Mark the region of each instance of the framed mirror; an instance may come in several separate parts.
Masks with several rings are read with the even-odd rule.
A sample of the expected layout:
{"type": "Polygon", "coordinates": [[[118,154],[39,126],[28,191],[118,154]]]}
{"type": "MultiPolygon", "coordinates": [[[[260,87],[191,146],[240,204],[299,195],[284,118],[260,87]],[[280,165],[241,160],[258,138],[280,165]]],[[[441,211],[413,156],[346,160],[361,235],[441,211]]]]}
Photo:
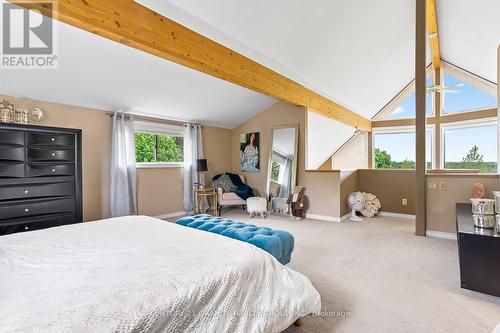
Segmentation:
{"type": "Polygon", "coordinates": [[[296,184],[297,172],[298,138],[298,134],[299,128],[298,124],[292,124],[273,127],[271,129],[271,138],[269,152],[267,184],[267,194],[270,213],[286,214],[286,200],[296,184]]]}

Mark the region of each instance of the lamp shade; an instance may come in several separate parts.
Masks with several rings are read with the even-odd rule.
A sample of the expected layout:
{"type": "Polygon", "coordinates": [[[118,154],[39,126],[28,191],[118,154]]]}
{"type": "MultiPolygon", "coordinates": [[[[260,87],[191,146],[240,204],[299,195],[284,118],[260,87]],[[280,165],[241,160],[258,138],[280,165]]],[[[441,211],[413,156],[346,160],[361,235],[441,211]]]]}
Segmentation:
{"type": "Polygon", "coordinates": [[[200,172],[207,171],[208,171],[207,164],[207,160],[205,159],[197,159],[196,162],[196,170],[200,172]]]}

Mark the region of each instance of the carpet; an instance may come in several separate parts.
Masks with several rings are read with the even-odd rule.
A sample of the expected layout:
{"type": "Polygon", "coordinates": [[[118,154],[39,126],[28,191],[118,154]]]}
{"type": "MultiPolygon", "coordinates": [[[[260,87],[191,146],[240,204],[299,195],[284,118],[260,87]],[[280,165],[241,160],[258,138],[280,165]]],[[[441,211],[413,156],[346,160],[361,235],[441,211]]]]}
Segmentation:
{"type": "Polygon", "coordinates": [[[285,332],[454,332],[491,332],[500,321],[500,298],[470,291],[460,288],[457,246],[456,241],[436,238],[414,236],[414,220],[389,217],[379,217],[363,222],[328,222],[313,220],[294,221],[286,217],[270,216],[265,219],[256,218],[250,219],[243,210],[234,209],[225,213],[223,217],[263,226],[289,231],[295,238],[295,247],[289,267],[304,274],[310,279],[321,295],[323,316],[305,318],[303,327],[289,327],[285,332]]]}

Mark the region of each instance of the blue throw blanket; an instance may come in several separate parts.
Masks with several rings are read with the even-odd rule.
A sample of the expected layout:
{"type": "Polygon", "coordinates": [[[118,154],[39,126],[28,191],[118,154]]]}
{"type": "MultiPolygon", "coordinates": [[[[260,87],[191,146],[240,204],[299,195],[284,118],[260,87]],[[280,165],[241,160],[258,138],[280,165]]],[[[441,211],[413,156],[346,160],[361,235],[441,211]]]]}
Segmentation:
{"type": "MultiPolygon", "coordinates": [[[[237,187],[234,191],[234,193],[244,200],[248,199],[249,197],[253,197],[254,195],[253,191],[251,187],[243,183],[241,179],[238,175],[231,173],[226,173],[229,177],[230,178],[232,183],[237,187]]],[[[220,174],[213,177],[212,180],[214,180],[218,179],[221,175],[222,174],[220,174]]]]}

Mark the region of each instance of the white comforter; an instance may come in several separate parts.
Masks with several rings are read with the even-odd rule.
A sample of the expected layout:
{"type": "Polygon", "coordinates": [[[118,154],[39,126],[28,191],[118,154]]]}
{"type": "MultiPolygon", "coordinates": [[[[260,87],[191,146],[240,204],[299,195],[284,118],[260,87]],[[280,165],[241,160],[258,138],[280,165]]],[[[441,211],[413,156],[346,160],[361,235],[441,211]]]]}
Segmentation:
{"type": "Polygon", "coordinates": [[[320,310],[320,295],[305,276],[280,264],[274,257],[252,245],[210,233],[188,228],[145,216],[110,219],[0,237],[0,332],[278,332],[283,330],[299,317],[320,310]]]}

